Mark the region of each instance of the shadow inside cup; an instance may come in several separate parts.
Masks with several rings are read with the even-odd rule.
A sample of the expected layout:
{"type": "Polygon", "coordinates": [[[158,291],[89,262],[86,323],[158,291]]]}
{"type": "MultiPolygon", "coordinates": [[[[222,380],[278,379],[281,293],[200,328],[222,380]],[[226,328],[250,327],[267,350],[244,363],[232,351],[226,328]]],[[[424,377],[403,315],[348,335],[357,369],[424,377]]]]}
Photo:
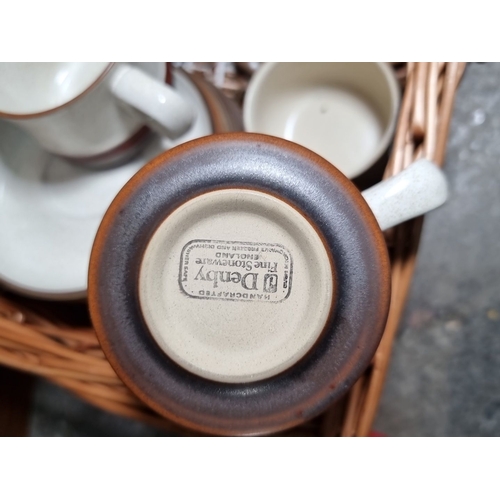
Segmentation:
{"type": "Polygon", "coordinates": [[[390,157],[390,152],[392,147],[392,143],[378,160],[367,170],[360,175],[355,178],[351,179],[357,188],[361,191],[365,190],[369,188],[382,181],[385,170],[390,157]]]}

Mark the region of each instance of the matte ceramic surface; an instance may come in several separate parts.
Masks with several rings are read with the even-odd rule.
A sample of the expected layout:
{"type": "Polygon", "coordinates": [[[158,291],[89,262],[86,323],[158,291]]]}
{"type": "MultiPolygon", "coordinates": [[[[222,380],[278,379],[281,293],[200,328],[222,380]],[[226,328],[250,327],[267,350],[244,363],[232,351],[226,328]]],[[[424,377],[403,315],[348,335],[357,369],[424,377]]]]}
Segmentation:
{"type": "Polygon", "coordinates": [[[428,212],[440,206],[448,199],[448,186],[447,181],[441,169],[427,159],[422,159],[413,163],[397,175],[366,190],[362,194],[372,210],[382,230],[387,229],[405,221],[428,212]]]}
{"type": "Polygon", "coordinates": [[[192,123],[195,111],[186,100],[170,86],[164,83],[166,63],[0,63],[0,118],[13,121],[32,135],[45,150],[61,156],[92,162],[92,158],[124,145],[147,124],[160,128],[162,132],[172,138],[176,138],[185,133],[192,123]]]}
{"type": "Polygon", "coordinates": [[[128,180],[149,160],[163,151],[185,141],[212,133],[211,117],[204,100],[196,87],[183,72],[175,72],[173,86],[198,111],[194,125],[186,135],[177,140],[156,137],[139,156],[119,167],[110,170],[96,171],[84,169],[43,151],[35,141],[22,130],[7,122],[0,120],[0,235],[0,281],[10,288],[31,296],[52,299],[83,298],[86,294],[89,257],[96,231],[105,212],[114,197],[128,180]]]}
{"type": "MultiPolygon", "coordinates": [[[[384,240],[375,217],[359,192],[343,175],[321,157],[302,147],[274,137],[252,134],[225,134],[205,138],[177,147],[155,159],[135,176],[115,198],[98,231],[91,258],[89,280],[89,302],[92,320],[104,351],[116,372],[136,395],[158,412],[178,423],[199,431],[217,434],[249,434],[268,433],[291,427],[313,417],[343,395],[368,365],[380,340],[389,306],[390,286],[389,263],[384,240]],[[163,326],[147,328],[152,317],[142,309],[164,299],[167,310],[171,300],[166,296],[154,299],[141,296],[139,281],[151,239],[171,215],[197,197],[225,189],[257,191],[290,205],[315,230],[331,257],[333,301],[323,330],[308,352],[285,370],[260,380],[230,383],[201,376],[166,354],[161,338],[163,326]]],[[[245,327],[247,304],[243,301],[235,302],[187,297],[192,302],[187,310],[194,318],[183,318],[187,325],[207,320],[204,308],[211,307],[212,315],[225,314],[230,324],[224,330],[237,332],[245,327]]],[[[188,259],[206,258],[194,244],[188,228],[179,230],[178,235],[186,234],[188,246],[181,247],[182,237],[175,238],[171,246],[163,245],[165,258],[171,258],[180,265],[179,249],[184,260],[189,249],[188,259]]],[[[220,229],[222,240],[241,242],[247,230],[250,243],[259,243],[251,226],[235,227],[229,223],[220,229]]],[[[297,310],[306,314],[307,297],[294,280],[288,301],[297,299],[297,310]]],[[[191,286],[195,281],[188,269],[187,282],[151,285],[151,290],[179,286],[189,295],[197,292],[191,286]]],[[[176,266],[165,263],[159,250],[152,250],[152,262],[173,273],[176,266]]],[[[310,264],[303,262],[301,269],[315,276],[310,264]]],[[[290,219],[275,215],[274,221],[281,225],[290,219]]],[[[177,350],[186,360],[186,349],[177,350]]],[[[274,237],[263,241],[274,245],[274,237]]],[[[326,294],[321,292],[317,296],[321,301],[326,294]]],[[[325,259],[314,257],[319,264],[325,259]]]]}
{"type": "Polygon", "coordinates": [[[399,91],[397,82],[391,68],[386,63],[265,63],[252,77],[245,97],[244,108],[244,118],[245,130],[278,136],[298,143],[318,153],[337,167],[349,178],[354,178],[369,168],[385,152],[393,135],[399,103],[399,91]]]}
{"type": "Polygon", "coordinates": [[[139,279],[140,307],[149,330],[164,352],[186,370],[212,380],[235,383],[256,381],[278,374],[291,366],[306,354],[322,333],[331,310],[333,297],[333,279],[329,256],[318,233],[302,214],[280,199],[258,191],[239,189],[222,189],[196,197],[179,207],[162,222],[151,239],[142,260],[139,279]]]}

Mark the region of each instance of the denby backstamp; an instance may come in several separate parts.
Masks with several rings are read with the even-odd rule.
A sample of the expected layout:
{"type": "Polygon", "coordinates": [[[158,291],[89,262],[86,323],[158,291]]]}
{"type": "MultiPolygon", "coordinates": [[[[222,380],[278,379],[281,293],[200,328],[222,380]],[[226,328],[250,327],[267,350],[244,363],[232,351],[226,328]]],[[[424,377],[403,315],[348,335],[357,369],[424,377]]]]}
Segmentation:
{"type": "Polygon", "coordinates": [[[285,300],[289,297],[291,291],[293,271],[293,260],[290,252],[282,244],[277,244],[215,240],[192,240],[187,243],[182,250],[180,261],[179,280],[181,291],[193,298],[227,300],[278,302],[285,300]]]}

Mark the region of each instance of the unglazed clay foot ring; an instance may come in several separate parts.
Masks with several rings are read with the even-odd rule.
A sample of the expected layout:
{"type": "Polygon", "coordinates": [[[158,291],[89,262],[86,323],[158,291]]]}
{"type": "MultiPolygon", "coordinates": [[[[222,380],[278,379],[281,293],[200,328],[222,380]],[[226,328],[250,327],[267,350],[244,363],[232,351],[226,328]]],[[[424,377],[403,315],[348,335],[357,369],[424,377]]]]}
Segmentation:
{"type": "Polygon", "coordinates": [[[315,229],[298,211],[280,199],[258,191],[243,189],[219,189],[194,198],[179,207],[162,222],[151,239],[142,260],[139,279],[139,294],[141,309],[148,328],[162,350],[186,370],[212,380],[235,383],[256,381],[278,374],[291,366],[306,354],[322,333],[332,308],[333,282],[329,255],[315,229]]]}

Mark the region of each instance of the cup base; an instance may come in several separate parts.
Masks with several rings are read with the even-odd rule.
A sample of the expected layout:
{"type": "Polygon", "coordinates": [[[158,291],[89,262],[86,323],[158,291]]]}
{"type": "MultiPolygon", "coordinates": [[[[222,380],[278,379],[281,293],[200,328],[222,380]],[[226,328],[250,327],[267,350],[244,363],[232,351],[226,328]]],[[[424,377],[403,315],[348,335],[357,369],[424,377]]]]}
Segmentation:
{"type": "Polygon", "coordinates": [[[210,192],[188,201],[164,220],[150,240],[142,261],[139,282],[139,294],[142,313],[152,335],[165,353],[185,369],[205,378],[221,382],[240,383],[264,379],[286,370],[305,355],[321,335],[331,310],[334,291],[330,259],[319,235],[306,218],[284,201],[262,192],[243,189],[224,189],[210,192]]]}

